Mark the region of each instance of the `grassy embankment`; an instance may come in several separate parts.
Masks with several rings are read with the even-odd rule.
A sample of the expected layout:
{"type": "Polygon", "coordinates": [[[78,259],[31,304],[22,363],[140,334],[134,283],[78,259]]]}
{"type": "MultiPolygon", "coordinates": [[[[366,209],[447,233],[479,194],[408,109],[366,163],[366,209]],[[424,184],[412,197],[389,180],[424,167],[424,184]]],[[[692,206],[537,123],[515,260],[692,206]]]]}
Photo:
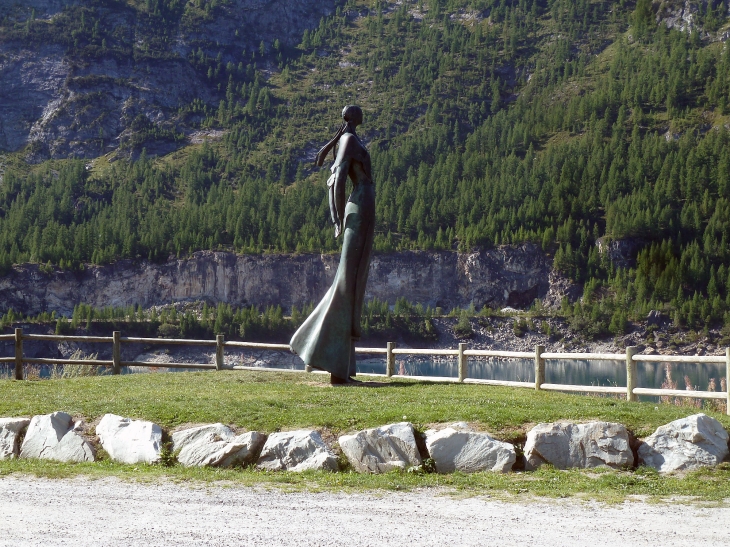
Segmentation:
{"type": "MultiPolygon", "coordinates": [[[[107,412],[151,420],[169,430],[186,423],[221,422],[268,433],[279,430],[313,427],[323,430],[324,438],[333,439],[342,433],[404,420],[412,421],[421,431],[431,424],[465,420],[503,440],[523,444],[526,431],[535,423],[562,419],[577,421],[596,419],[623,423],[638,436],[647,436],[658,426],[697,411],[691,408],[628,402],[613,399],[471,385],[435,384],[396,380],[371,388],[330,388],[323,376],[280,373],[222,372],[210,373],[150,374],[116,377],[90,377],[48,381],[0,381],[0,416],[28,416],[60,410],[94,421],[107,412]]],[[[465,493],[506,497],[529,495],[557,497],[574,496],[618,502],[636,494],[658,500],[678,496],[707,501],[730,500],[730,465],[677,477],[663,477],[644,467],[634,471],[560,471],[546,467],[536,472],[501,475],[491,473],[438,475],[395,472],[378,476],[353,473],[264,473],[249,469],[222,470],[140,465],[127,467],[105,460],[92,464],[65,464],[41,461],[0,461],[0,476],[18,472],[50,477],[88,476],[94,478],[111,476],[139,480],[159,479],[212,481],[223,480],[243,485],[273,485],[314,490],[341,489],[408,489],[418,487],[445,487],[465,493]]],[[[714,414],[726,427],[730,427],[730,417],[714,414]]]]}

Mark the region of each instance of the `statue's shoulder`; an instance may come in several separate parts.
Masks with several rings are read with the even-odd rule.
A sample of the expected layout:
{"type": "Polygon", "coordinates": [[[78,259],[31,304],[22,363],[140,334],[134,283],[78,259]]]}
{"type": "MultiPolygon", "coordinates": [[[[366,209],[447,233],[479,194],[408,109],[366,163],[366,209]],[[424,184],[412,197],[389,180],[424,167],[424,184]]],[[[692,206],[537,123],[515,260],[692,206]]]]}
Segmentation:
{"type": "Polygon", "coordinates": [[[347,158],[351,158],[363,162],[369,155],[367,149],[364,147],[356,136],[350,133],[346,133],[339,139],[338,159],[343,160],[347,158]]]}

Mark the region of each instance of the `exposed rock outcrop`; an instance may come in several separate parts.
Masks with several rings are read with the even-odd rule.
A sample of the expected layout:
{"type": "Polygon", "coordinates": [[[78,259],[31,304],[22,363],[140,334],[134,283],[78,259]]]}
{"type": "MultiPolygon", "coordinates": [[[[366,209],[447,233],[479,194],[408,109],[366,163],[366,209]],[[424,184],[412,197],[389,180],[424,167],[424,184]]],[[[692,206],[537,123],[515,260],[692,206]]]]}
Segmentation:
{"type": "Polygon", "coordinates": [[[0,460],[17,458],[19,454],[19,441],[21,434],[29,425],[31,419],[23,418],[0,418],[0,460]]]}
{"type": "Polygon", "coordinates": [[[618,268],[630,268],[635,266],[637,255],[649,242],[642,238],[632,238],[614,239],[607,237],[603,237],[596,240],[596,245],[600,254],[607,256],[611,263],[618,268]]]}
{"type": "Polygon", "coordinates": [[[547,462],[559,469],[578,468],[589,468],[603,466],[622,468],[633,466],[634,459],[627,430],[622,424],[603,422],[591,422],[586,424],[558,423],[545,423],[536,425],[528,434],[524,449],[526,470],[533,470],[547,462]]]}
{"type": "Polygon", "coordinates": [[[178,431],[172,434],[173,451],[177,453],[177,459],[183,466],[203,466],[228,467],[252,463],[266,439],[266,435],[256,432],[248,432],[237,436],[230,428],[222,424],[218,423],[178,431]]]}
{"type": "Polygon", "coordinates": [[[422,463],[416,442],[412,423],[402,422],[361,431],[353,435],[347,435],[339,437],[338,441],[342,450],[356,471],[370,473],[382,473],[397,469],[404,470],[412,466],[416,466],[422,463]]]}
{"type": "Polygon", "coordinates": [[[698,2],[692,2],[688,0],[683,1],[679,1],[664,3],[658,11],[656,18],[658,23],[662,23],[668,28],[672,28],[684,32],[691,32],[696,29],[697,25],[696,19],[699,9],[698,2]]]}
{"type": "MultiPolygon", "coordinates": [[[[721,17],[727,16],[730,11],[730,1],[726,0],[666,0],[660,3],[656,16],[656,23],[665,25],[667,28],[689,33],[698,32],[706,36],[709,34],[706,29],[702,28],[700,20],[700,16],[701,12],[706,12],[710,4],[717,14],[721,17]]],[[[717,38],[721,39],[728,39],[721,34],[717,38]]]]}
{"type": "Polygon", "coordinates": [[[292,471],[297,472],[311,470],[318,470],[337,471],[338,467],[337,458],[328,448],[317,431],[311,430],[303,430],[299,431],[281,432],[270,434],[263,448],[257,464],[257,468],[269,471],[292,471]]]}
{"type": "Polygon", "coordinates": [[[106,414],[97,426],[96,430],[103,448],[107,451],[112,460],[127,464],[146,463],[156,463],[160,458],[160,453],[162,446],[162,431],[159,425],[148,421],[134,420],[111,414],[106,414]]]}
{"type": "Polygon", "coordinates": [[[64,462],[95,462],[95,454],[93,448],[76,429],[81,429],[82,423],[75,423],[70,415],[64,412],[55,412],[48,415],[35,416],[31,420],[24,440],[21,447],[20,458],[33,458],[54,460],[64,462]]]}
{"type": "MultiPolygon", "coordinates": [[[[269,50],[276,39],[283,45],[295,45],[305,29],[316,28],[321,18],[334,10],[335,0],[233,0],[222,3],[200,15],[190,5],[167,15],[164,30],[151,23],[143,3],[108,2],[102,3],[89,0],[0,0],[0,18],[7,15],[11,21],[25,21],[30,18],[47,21],[64,16],[64,10],[83,8],[104,23],[101,34],[110,40],[108,47],[95,47],[93,54],[74,55],[65,40],[55,44],[52,36],[41,46],[16,40],[0,40],[0,150],[15,151],[31,143],[27,159],[35,162],[48,158],[80,157],[92,158],[116,148],[135,131],[134,122],[142,119],[154,127],[186,133],[185,121],[179,118],[178,109],[196,99],[215,106],[224,95],[217,83],[196,67],[191,55],[203,53],[213,59],[219,58],[223,66],[230,62],[236,65],[245,57],[242,53],[258,50],[261,42],[269,50]],[[164,49],[150,56],[147,46],[152,41],[164,49]]],[[[150,140],[146,145],[148,153],[166,153],[180,144],[174,140],[150,140]]]]}
{"type": "MultiPolygon", "coordinates": [[[[16,266],[7,276],[0,278],[0,313],[10,308],[30,315],[52,310],[69,316],[77,303],[82,302],[98,308],[139,304],[146,308],[178,301],[206,300],[210,302],[225,302],[236,306],[251,305],[261,306],[280,305],[286,309],[319,301],[332,281],[340,257],[335,255],[240,255],[224,252],[200,251],[187,259],[171,260],[164,264],[124,261],[105,266],[89,266],[82,272],[57,271],[47,275],[35,265],[16,266]]],[[[560,305],[562,278],[551,273],[550,259],[534,245],[525,244],[517,247],[508,246],[468,253],[413,251],[375,255],[372,260],[365,299],[376,298],[393,303],[399,298],[446,309],[461,306],[521,307],[528,306],[536,298],[545,298],[553,282],[557,290],[552,298],[560,305]]]]}
{"type": "Polygon", "coordinates": [[[714,466],[723,461],[728,455],[728,434],[720,422],[702,413],[677,420],[660,427],[639,446],[638,453],[640,462],[663,473],[696,469],[707,466],[714,466]]]}

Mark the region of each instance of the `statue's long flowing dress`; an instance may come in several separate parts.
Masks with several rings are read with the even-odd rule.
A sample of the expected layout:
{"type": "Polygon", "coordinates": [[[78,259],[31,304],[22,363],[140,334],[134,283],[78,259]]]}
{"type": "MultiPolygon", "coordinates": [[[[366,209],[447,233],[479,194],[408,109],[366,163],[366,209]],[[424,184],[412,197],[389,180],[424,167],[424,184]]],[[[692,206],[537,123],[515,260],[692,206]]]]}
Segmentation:
{"type": "Polygon", "coordinates": [[[367,279],[374,232],[375,204],[375,193],[368,166],[364,164],[360,180],[353,180],[354,187],[345,209],[343,243],[339,265],[332,285],[312,313],[291,338],[290,348],[301,357],[306,365],[329,372],[334,376],[344,379],[355,375],[354,340],[359,339],[361,313],[367,279]]]}

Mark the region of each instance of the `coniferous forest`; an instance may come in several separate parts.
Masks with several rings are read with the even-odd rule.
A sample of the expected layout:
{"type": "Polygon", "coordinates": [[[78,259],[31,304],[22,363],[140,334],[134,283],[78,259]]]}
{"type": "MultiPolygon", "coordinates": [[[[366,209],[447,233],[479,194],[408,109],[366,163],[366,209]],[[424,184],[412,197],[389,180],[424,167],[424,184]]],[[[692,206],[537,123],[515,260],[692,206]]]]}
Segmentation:
{"type": "MultiPolygon", "coordinates": [[[[14,263],[37,262],[52,268],[75,269],[125,258],[161,261],[202,249],[223,249],[246,253],[287,252],[335,252],[324,184],[329,171],[312,168],[314,153],[336,130],[342,105],[357,102],[366,111],[362,134],[371,150],[377,193],[376,252],[410,249],[472,249],[533,241],[554,258],[554,267],[585,287],[583,302],[563,309],[564,313],[619,333],[628,319],[645,317],[652,308],[669,313],[677,325],[696,328],[730,322],[730,65],[728,4],[719,0],[697,1],[691,29],[667,28],[665,15],[679,2],[576,0],[347,0],[293,46],[262,42],[257,50],[244,52],[202,45],[186,59],[219,92],[217,103],[198,99],[178,106],[177,125],[158,126],[141,115],[115,155],[94,159],[52,159],[31,165],[18,154],[6,154],[0,193],[0,270],[6,272],[14,263]],[[634,268],[615,268],[597,246],[597,241],[636,240],[641,248],[634,268]],[[183,127],[219,132],[220,140],[187,145],[183,127]],[[175,152],[157,157],[147,153],[155,142],[179,143],[175,152]]],[[[0,42],[58,43],[79,60],[111,55],[123,59],[171,56],[170,30],[216,11],[226,0],[149,0],[127,3],[149,22],[144,51],[115,34],[93,1],[69,8],[50,22],[0,18],[0,42]]]]}

